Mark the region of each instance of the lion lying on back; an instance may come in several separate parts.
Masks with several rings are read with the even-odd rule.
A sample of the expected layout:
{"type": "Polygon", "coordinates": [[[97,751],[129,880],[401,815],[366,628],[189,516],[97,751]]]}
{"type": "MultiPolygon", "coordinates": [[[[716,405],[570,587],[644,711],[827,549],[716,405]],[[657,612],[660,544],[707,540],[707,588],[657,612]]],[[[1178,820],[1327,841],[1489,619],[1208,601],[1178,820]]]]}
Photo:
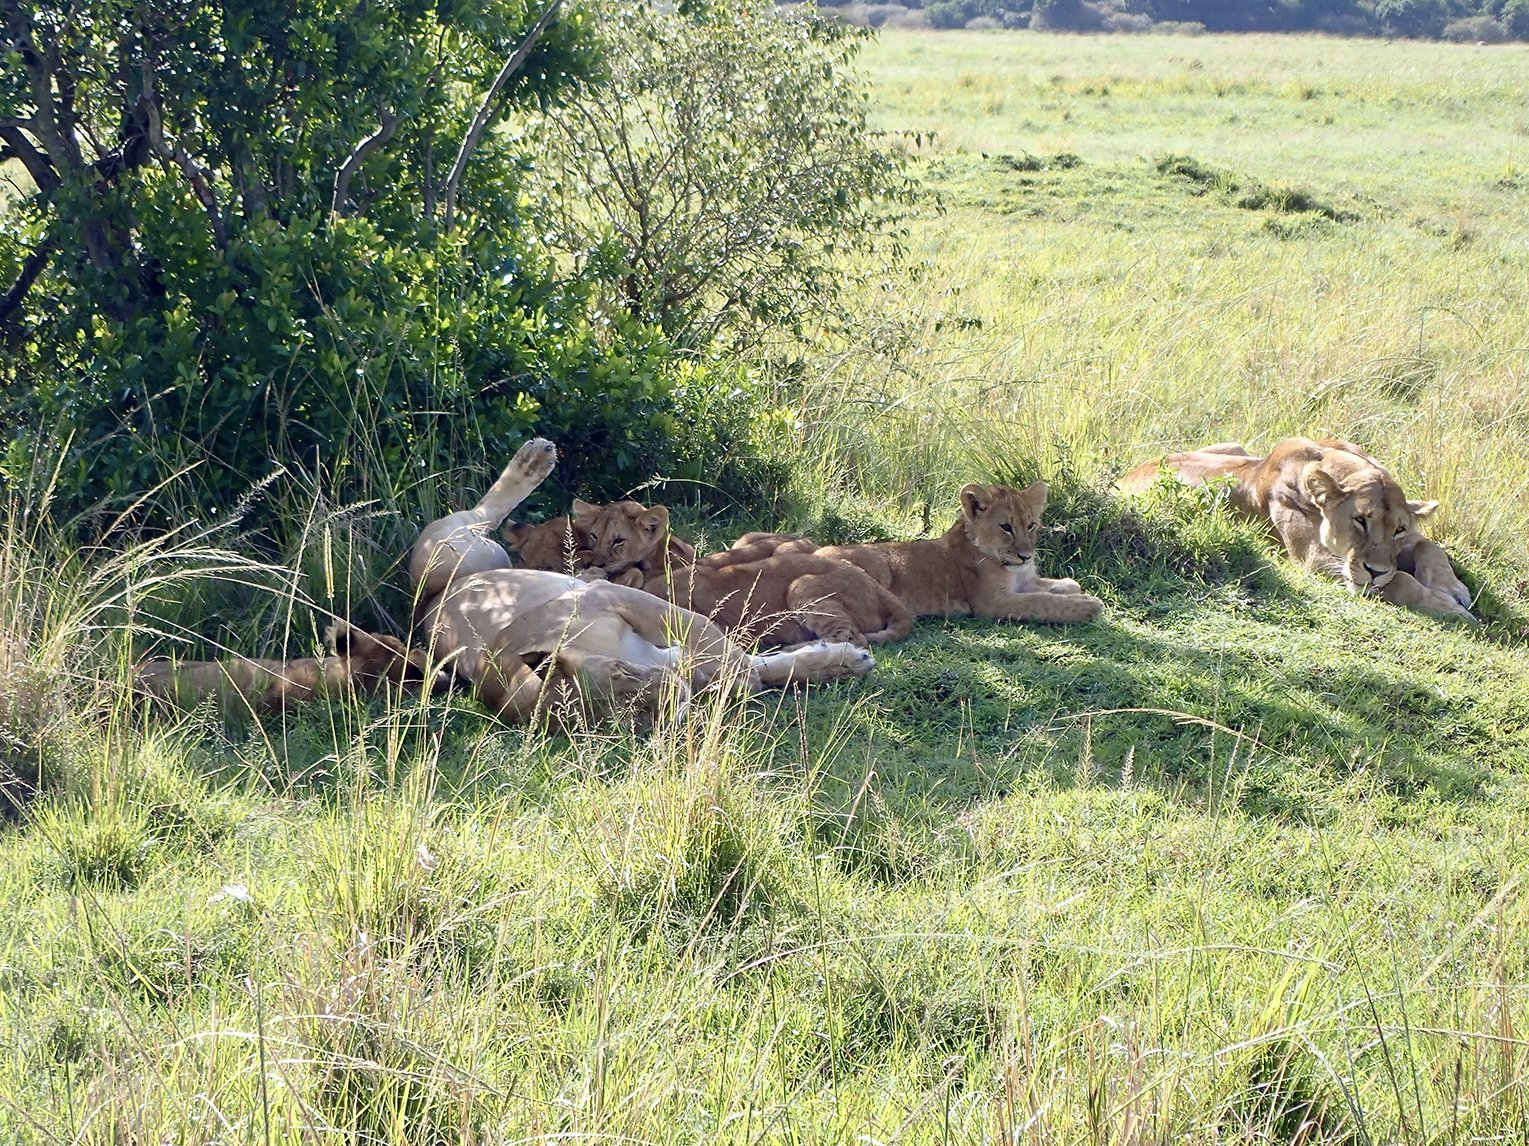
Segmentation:
{"type": "Polygon", "coordinates": [[[1409,501],[1392,475],[1362,448],[1343,440],[1292,438],[1278,442],[1266,458],[1254,457],[1238,444],[1222,443],[1141,465],[1121,479],[1120,488],[1129,493],[1150,486],[1164,470],[1195,486],[1217,477],[1235,478],[1230,494],[1231,505],[1244,515],[1268,522],[1294,561],[1313,571],[1343,581],[1355,594],[1376,595],[1411,609],[1473,623],[1470,590],[1458,579],[1443,548],[1418,532],[1417,521],[1433,513],[1439,503],[1409,501]]]}
{"type": "Polygon", "coordinates": [[[634,588],[602,580],[588,581],[555,572],[512,568],[506,551],[488,536],[551,471],[557,454],[551,442],[539,439],[526,443],[477,505],[433,521],[422,530],[411,551],[408,569],[416,597],[416,626],[427,647],[473,688],[486,705],[511,721],[531,720],[552,698],[566,693],[597,708],[616,706],[651,715],[670,703],[684,705],[694,689],[729,685],[748,693],[789,683],[863,676],[875,665],[870,654],[849,644],[821,643],[770,655],[750,655],[709,619],[634,588]]]}
{"type": "MultiPolygon", "coordinates": [[[[930,540],[818,548],[807,538],[761,533],[745,535],[730,549],[677,569],[671,578],[651,577],[644,582],[649,591],[688,601],[699,611],[717,608],[724,629],[773,611],[788,619],[769,633],[772,640],[788,641],[799,636],[791,623],[824,637],[821,625],[853,626],[856,636],[835,638],[876,642],[905,638],[915,616],[973,615],[991,618],[1053,622],[1091,622],[1102,613],[1102,601],[1082,591],[1074,580],[1040,578],[1035,565],[1035,544],[1048,490],[1040,481],[1021,491],[1005,486],[968,485],[961,490],[962,514],[942,538],[930,540]]],[[[659,551],[665,531],[647,529],[652,520],[621,506],[611,506],[590,526],[590,547],[595,564],[613,578],[659,551]]]]}

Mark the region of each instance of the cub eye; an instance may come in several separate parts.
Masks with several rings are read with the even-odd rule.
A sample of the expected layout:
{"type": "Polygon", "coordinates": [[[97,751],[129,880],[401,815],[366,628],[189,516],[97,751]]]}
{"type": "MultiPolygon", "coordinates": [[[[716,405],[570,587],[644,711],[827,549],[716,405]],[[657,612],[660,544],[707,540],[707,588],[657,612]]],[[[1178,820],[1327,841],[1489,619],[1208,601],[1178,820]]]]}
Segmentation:
{"type": "Polygon", "coordinates": [[[1003,532],[1011,536],[1015,533],[1011,524],[1005,522],[1000,526],[1003,532]]]}
{"type": "Polygon", "coordinates": [[[1356,526],[1363,532],[1368,532],[1367,522],[1365,518],[1361,516],[1356,516],[1353,520],[1356,526]]]}
{"type": "Polygon", "coordinates": [[[620,538],[615,538],[610,543],[610,549],[615,550],[621,548],[624,543],[624,539],[620,538]]]}
{"type": "Polygon", "coordinates": [[[1038,527],[1038,522],[1031,522],[1028,527],[1028,531],[1031,533],[1035,533],[1038,527]]]}
{"type": "Polygon", "coordinates": [[[1398,525],[1395,530],[1395,536],[1400,537],[1406,533],[1406,527],[1402,525],[1398,525]]]}

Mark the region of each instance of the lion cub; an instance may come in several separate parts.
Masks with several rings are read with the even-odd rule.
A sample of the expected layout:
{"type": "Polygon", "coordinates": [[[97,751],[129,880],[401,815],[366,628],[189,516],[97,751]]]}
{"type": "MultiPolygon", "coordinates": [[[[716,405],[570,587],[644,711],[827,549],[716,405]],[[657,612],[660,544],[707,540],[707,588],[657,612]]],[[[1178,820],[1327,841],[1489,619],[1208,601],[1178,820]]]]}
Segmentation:
{"type": "Polygon", "coordinates": [[[961,515],[940,539],[833,546],[817,550],[818,555],[852,562],[898,597],[913,616],[972,615],[987,618],[1063,623],[1094,621],[1103,611],[1103,601],[1082,591],[1076,580],[1042,578],[1036,568],[1035,551],[1038,528],[1049,489],[1043,481],[1037,481],[1020,491],[1004,485],[966,484],[960,491],[961,515]]]}
{"type": "Polygon", "coordinates": [[[789,548],[754,558],[753,554],[730,549],[697,559],[693,547],[669,535],[667,509],[623,502],[603,507],[587,518],[595,565],[616,581],[639,572],[644,590],[708,616],[726,630],[753,634],[764,644],[789,647],[816,639],[862,645],[902,639],[911,631],[911,617],[898,599],[852,564],[789,548]]]}

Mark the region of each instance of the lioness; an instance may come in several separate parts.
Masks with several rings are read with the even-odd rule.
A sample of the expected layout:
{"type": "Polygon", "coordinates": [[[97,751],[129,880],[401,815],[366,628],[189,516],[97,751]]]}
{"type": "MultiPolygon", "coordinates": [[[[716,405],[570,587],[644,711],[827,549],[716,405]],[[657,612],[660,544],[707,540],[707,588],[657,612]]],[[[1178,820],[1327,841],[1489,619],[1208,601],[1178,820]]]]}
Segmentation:
{"type": "Polygon", "coordinates": [[[694,687],[731,680],[748,692],[792,682],[865,675],[875,664],[868,653],[851,645],[821,643],[774,656],[750,656],[706,618],[634,588],[603,581],[588,582],[560,573],[510,568],[507,553],[487,535],[550,473],[557,454],[551,443],[538,438],[524,446],[477,506],[430,523],[421,533],[410,554],[409,573],[416,592],[418,625],[438,654],[449,657],[453,671],[473,684],[486,704],[510,720],[529,720],[554,686],[567,686],[586,699],[606,698],[652,711],[666,694],[684,701],[694,687]]]}
{"type": "Polygon", "coordinates": [[[1042,578],[1036,569],[1035,550],[1040,520],[1049,489],[1041,480],[1020,491],[1004,485],[966,484],[960,491],[961,514],[943,536],[936,539],[837,546],[818,549],[818,555],[852,562],[896,596],[913,616],[972,615],[987,618],[1063,623],[1094,621],[1103,611],[1103,601],[1082,591],[1076,580],[1042,578]]]}
{"type": "Polygon", "coordinates": [[[588,520],[594,564],[614,581],[630,571],[644,571],[644,590],[707,615],[729,632],[745,633],[769,646],[790,646],[814,639],[862,644],[904,639],[911,630],[911,618],[899,600],[852,565],[786,546],[753,560],[750,551],[726,550],[697,559],[684,560],[668,530],[668,513],[663,507],[646,507],[630,501],[603,506],[588,520]]]}
{"type": "Polygon", "coordinates": [[[1267,457],[1255,457],[1235,443],[1222,443],[1143,464],[1122,478],[1118,486],[1128,493],[1148,487],[1166,470],[1190,485],[1202,485],[1212,478],[1231,477],[1230,504],[1241,513],[1269,523],[1294,561],[1315,572],[1342,580],[1355,594],[1376,595],[1414,610],[1476,623],[1470,611],[1471,593],[1455,574],[1445,550],[1419,533],[1416,521],[1436,511],[1437,501],[1409,501],[1392,475],[1365,450],[1345,440],[1292,438],[1278,442],[1267,457]]]}
{"type": "Polygon", "coordinates": [[[391,635],[366,633],[340,621],[324,634],[331,655],[282,661],[234,656],[214,661],[180,661],[157,657],[140,663],[135,670],[134,690],[142,695],[186,706],[213,695],[225,709],[239,708],[258,713],[283,711],[292,704],[322,695],[373,692],[387,684],[428,691],[445,685],[445,676],[429,667],[424,650],[408,647],[391,635]]]}

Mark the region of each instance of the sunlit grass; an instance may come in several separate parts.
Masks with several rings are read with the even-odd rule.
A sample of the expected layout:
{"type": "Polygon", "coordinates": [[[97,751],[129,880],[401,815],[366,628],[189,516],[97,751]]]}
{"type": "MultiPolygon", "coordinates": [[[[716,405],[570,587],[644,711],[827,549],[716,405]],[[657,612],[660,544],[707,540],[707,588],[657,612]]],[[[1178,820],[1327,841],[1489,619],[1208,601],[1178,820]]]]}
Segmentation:
{"type": "Polygon", "coordinates": [[[809,364],[800,403],[802,522],[828,541],[944,528],[963,480],[1047,475],[1053,485],[1042,559],[1107,599],[1107,617],[1086,629],[927,620],[863,682],[747,703],[714,701],[650,734],[602,727],[569,738],[502,726],[462,695],[388,705],[335,699],[265,722],[143,714],[124,695],[134,656],[178,636],[305,652],[319,607],[385,611],[402,589],[381,582],[409,528],[395,505],[331,507],[316,486],[275,488],[312,540],[288,573],[244,562],[231,535],[77,552],[31,494],[8,505],[0,538],[0,764],[46,764],[0,834],[0,1140],[43,1143],[976,1142],[1463,1142],[1521,1135],[1529,1064],[1529,842],[1529,680],[1520,633],[1526,514],[1522,188],[1507,166],[1523,133],[1522,49],[1300,39],[884,35],[867,57],[885,127],[940,130],[915,149],[946,210],[916,218],[908,239],[922,273],[869,305],[862,346],[809,364]],[[1130,508],[1106,492],[1113,471],[1177,444],[1320,431],[1354,435],[1445,506],[1438,531],[1491,593],[1485,630],[1464,630],[1362,599],[1287,567],[1256,532],[1195,495],[1165,490],[1130,508]],[[1211,183],[1158,170],[1169,153],[1221,174],[1211,183]],[[1279,208],[1306,201],[1352,219],[1279,208]]]}

